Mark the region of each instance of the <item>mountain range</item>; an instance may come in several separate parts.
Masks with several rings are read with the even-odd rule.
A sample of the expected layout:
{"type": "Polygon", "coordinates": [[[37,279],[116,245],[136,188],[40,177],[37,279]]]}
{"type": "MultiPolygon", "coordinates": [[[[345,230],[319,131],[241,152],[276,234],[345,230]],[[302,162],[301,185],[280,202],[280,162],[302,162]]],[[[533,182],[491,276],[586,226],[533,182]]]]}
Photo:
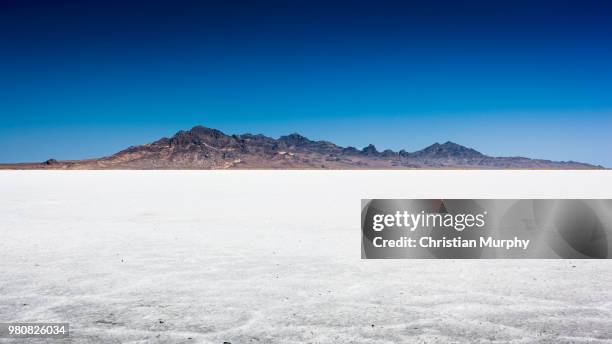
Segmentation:
{"type": "Polygon", "coordinates": [[[60,161],[50,159],[42,163],[6,164],[0,165],[3,169],[416,169],[420,168],[431,169],[598,169],[603,167],[571,161],[554,161],[521,157],[490,157],[475,150],[452,142],[436,143],[425,148],[414,152],[385,150],[381,151],[371,144],[360,150],[353,147],[343,147],[327,141],[314,141],[298,134],[290,134],[276,139],[259,134],[228,135],[218,130],[201,126],[196,126],[189,130],[182,130],[169,138],[164,137],[152,143],[130,147],[110,156],[95,159],[60,161]]]}

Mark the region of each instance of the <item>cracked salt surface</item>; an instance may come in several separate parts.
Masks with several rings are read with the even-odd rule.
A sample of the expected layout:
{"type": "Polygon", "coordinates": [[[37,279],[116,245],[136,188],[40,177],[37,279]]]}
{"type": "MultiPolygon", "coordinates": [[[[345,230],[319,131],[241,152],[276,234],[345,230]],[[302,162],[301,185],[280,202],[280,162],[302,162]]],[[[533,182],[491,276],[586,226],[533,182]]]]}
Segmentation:
{"type": "MultiPolygon", "coordinates": [[[[523,260],[360,260],[359,199],[373,197],[401,198],[458,197],[609,197],[612,193],[611,173],[531,171],[445,171],[74,171],[30,172],[0,172],[0,322],[70,322],[71,343],[452,343],[612,343],[612,261],[523,260]],[[507,183],[498,186],[500,177],[507,183]],[[562,194],[557,185],[565,185],[562,194]]],[[[17,343],[44,343],[44,340],[13,340],[17,343]]]]}

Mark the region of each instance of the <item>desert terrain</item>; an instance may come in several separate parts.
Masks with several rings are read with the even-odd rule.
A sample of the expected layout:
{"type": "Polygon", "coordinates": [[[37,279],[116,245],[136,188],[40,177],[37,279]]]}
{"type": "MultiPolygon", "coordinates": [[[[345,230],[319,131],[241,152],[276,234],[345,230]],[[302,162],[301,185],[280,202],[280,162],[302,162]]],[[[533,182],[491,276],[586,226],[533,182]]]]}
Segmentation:
{"type": "Polygon", "coordinates": [[[0,322],[70,322],[71,340],[3,340],[8,343],[431,343],[612,343],[612,261],[604,260],[360,260],[360,198],[611,198],[612,174],[608,171],[1,171],[0,180],[0,322]]]}

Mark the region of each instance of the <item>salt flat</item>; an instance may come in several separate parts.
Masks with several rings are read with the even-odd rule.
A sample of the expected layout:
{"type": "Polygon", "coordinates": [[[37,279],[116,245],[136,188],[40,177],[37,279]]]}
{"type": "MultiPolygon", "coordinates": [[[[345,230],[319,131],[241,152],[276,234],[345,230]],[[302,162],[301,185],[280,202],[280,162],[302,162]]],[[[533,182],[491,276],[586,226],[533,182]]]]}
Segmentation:
{"type": "Polygon", "coordinates": [[[528,260],[360,260],[360,198],[612,198],[612,172],[603,171],[5,171],[0,174],[0,322],[70,322],[72,343],[444,343],[448,342],[583,343],[612,343],[612,261],[528,260]]]}

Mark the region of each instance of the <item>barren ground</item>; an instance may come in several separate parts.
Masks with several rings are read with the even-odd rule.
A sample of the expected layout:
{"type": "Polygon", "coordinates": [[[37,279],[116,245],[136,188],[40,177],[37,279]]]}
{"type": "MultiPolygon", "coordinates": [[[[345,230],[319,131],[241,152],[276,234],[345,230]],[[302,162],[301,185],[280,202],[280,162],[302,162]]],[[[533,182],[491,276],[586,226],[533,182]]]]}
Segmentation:
{"type": "Polygon", "coordinates": [[[545,198],[549,197],[604,198],[612,197],[612,173],[608,171],[77,171],[5,171],[0,174],[0,322],[70,322],[72,343],[411,343],[481,342],[552,343],[612,343],[612,261],[526,260],[360,260],[360,198],[545,198]]]}

